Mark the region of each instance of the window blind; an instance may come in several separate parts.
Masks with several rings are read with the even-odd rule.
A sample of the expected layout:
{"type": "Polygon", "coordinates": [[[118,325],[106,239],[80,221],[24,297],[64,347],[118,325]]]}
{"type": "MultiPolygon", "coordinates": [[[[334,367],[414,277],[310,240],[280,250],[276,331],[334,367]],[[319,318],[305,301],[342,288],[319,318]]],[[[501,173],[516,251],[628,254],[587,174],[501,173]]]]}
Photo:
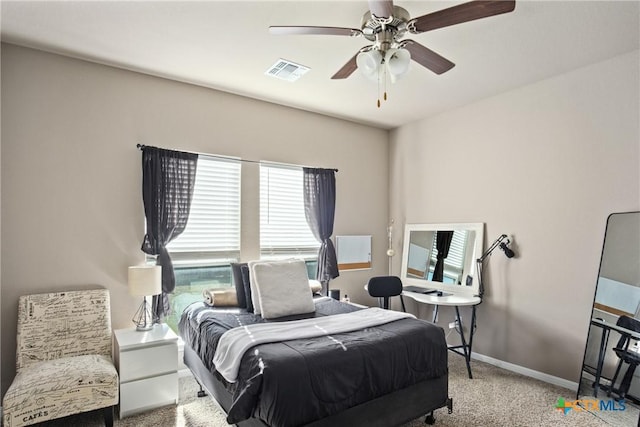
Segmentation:
{"type": "Polygon", "coordinates": [[[267,257],[290,256],[294,255],[315,256],[320,245],[313,235],[306,221],[304,206],[303,183],[303,173],[302,168],[262,163],[260,167],[260,243],[261,255],[267,257]]]}
{"type": "Polygon", "coordinates": [[[240,186],[241,166],[239,161],[214,158],[200,155],[198,160],[194,192],[188,221],[185,229],[182,234],[168,244],[167,248],[176,264],[213,264],[238,259],[240,251],[240,186]]]}

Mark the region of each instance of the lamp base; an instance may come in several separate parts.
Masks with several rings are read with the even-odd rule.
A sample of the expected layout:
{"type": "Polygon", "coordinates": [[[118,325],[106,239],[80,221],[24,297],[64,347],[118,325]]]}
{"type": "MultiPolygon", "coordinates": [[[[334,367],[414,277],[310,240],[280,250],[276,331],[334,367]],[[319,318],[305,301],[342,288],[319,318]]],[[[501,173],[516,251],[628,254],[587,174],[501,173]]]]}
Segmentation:
{"type": "Polygon", "coordinates": [[[142,303],[136,312],[132,320],[135,325],[137,331],[148,331],[152,329],[155,323],[157,322],[153,315],[152,311],[151,306],[147,301],[146,296],[145,296],[142,303]]]}

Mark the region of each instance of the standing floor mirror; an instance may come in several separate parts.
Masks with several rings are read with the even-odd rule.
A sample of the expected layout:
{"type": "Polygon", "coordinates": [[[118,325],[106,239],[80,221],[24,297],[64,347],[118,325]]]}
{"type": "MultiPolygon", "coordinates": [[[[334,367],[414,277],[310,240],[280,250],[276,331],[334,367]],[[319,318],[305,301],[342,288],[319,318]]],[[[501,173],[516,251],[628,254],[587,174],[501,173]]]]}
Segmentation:
{"type": "Polygon", "coordinates": [[[635,425],[639,417],[640,389],[640,366],[636,369],[632,366],[640,360],[640,287],[640,212],[613,213],[608,217],[589,329],[584,355],[577,397],[578,399],[615,400],[623,402],[624,410],[614,411],[599,411],[603,417],[618,418],[613,422],[623,422],[623,425],[635,425]]]}

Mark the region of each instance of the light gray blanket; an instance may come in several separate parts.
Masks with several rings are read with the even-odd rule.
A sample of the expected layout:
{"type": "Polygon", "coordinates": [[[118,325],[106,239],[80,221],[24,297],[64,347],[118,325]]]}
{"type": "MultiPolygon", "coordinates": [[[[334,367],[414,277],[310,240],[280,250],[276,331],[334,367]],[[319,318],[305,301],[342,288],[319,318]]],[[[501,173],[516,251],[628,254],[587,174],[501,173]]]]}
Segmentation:
{"type": "Polygon", "coordinates": [[[380,325],[406,318],[416,318],[412,314],[376,308],[369,308],[354,312],[287,322],[280,322],[253,324],[234,328],[224,333],[220,339],[213,360],[216,369],[230,384],[237,380],[240,362],[245,352],[256,345],[298,339],[325,336],[332,334],[345,333],[380,325]]]}

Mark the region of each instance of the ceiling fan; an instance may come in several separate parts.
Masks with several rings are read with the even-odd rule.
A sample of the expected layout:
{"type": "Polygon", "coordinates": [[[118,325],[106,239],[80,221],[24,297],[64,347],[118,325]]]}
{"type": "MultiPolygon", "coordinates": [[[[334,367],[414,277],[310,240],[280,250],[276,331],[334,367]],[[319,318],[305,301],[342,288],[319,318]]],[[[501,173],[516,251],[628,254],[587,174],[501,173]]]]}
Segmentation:
{"type": "Polygon", "coordinates": [[[515,10],[515,1],[472,1],[414,18],[402,7],[394,6],[392,0],[368,0],[370,10],[363,15],[361,29],[317,26],[269,26],[270,33],[276,35],[332,35],[358,37],[362,37],[374,43],[360,49],[350,60],[333,75],[331,79],[346,79],[358,68],[370,77],[376,78],[380,69],[385,68],[393,80],[406,72],[411,59],[437,74],[441,74],[453,68],[455,64],[414,40],[402,39],[406,33],[415,34],[509,12],[515,10]]]}

